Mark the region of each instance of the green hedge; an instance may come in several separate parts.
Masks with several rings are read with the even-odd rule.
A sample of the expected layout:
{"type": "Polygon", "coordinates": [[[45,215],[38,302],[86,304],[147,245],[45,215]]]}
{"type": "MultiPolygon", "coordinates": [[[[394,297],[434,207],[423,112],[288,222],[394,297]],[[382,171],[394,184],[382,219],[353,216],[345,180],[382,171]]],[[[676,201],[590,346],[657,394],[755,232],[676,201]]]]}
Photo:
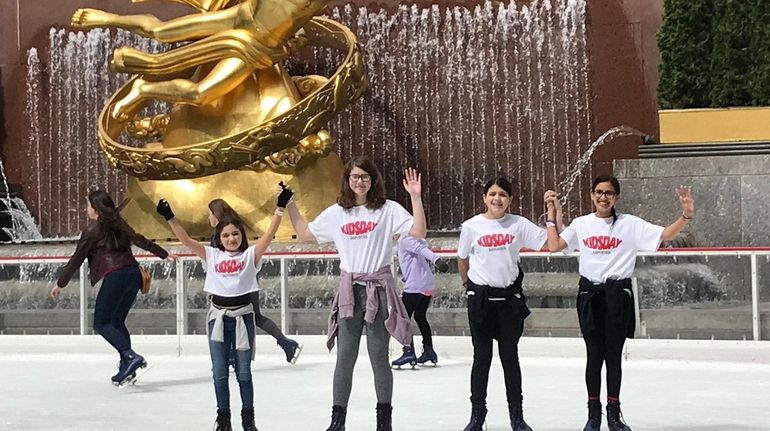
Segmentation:
{"type": "Polygon", "coordinates": [[[770,0],[664,0],[664,23],[658,34],[658,44],[662,58],[658,94],[660,106],[665,109],[682,108],[742,106],[765,106],[770,104],[770,0]]]}

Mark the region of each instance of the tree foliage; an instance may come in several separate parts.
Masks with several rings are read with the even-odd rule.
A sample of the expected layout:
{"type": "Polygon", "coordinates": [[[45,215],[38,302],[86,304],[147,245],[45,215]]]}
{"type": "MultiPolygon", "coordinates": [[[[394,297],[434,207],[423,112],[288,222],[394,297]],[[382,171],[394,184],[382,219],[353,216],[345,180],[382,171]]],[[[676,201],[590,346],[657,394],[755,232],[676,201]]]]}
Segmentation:
{"type": "Polygon", "coordinates": [[[658,100],[662,108],[688,108],[768,105],[770,101],[770,2],[766,0],[665,0],[663,24],[658,34],[658,44],[662,60],[659,70],[658,100]]]}

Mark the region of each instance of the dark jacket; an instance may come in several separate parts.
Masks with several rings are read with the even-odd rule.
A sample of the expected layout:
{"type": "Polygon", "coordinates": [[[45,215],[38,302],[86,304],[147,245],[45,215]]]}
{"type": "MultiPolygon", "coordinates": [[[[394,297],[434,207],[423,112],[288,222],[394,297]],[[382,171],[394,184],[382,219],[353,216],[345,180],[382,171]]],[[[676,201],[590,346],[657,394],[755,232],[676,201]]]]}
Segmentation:
{"type": "Polygon", "coordinates": [[[584,277],[580,277],[579,290],[577,301],[577,311],[581,332],[585,335],[589,335],[595,330],[594,313],[593,307],[596,301],[605,301],[607,312],[605,334],[609,331],[623,335],[627,338],[633,338],[636,325],[636,317],[631,279],[611,280],[601,284],[594,284],[584,277]]]}
{"type": "Polygon", "coordinates": [[[489,303],[489,298],[504,298],[512,306],[523,322],[531,313],[526,304],[526,298],[523,293],[522,287],[522,283],[524,276],[523,270],[519,266],[519,274],[513,284],[504,288],[500,288],[483,285],[478,285],[467,279],[466,292],[469,321],[473,323],[480,323],[484,322],[487,316],[489,303]]]}
{"type": "MultiPolygon", "coordinates": [[[[109,248],[97,224],[93,223],[83,231],[77,245],[75,252],[67,263],[60,271],[56,286],[62,287],[66,286],[74,274],[79,268],[85,259],[88,259],[89,267],[89,276],[91,285],[94,285],[108,273],[126,266],[139,266],[132,253],[130,245],[124,248],[114,249],[109,248]]],[[[129,238],[131,243],[163,259],[168,258],[168,252],[156,244],[137,233],[128,227],[129,238]]]]}

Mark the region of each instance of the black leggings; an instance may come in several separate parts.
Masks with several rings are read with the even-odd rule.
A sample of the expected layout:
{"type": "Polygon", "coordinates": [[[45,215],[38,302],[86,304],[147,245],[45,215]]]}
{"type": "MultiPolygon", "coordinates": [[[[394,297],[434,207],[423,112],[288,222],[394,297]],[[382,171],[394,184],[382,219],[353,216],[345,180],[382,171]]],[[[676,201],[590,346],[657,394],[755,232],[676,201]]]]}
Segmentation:
{"type": "Polygon", "coordinates": [[[423,346],[432,346],[432,331],[426,316],[426,313],[431,301],[431,296],[427,296],[420,293],[412,293],[404,292],[402,295],[402,300],[405,306],[408,316],[410,320],[413,315],[421,333],[423,346]]]}
{"type": "Polygon", "coordinates": [[[507,400],[510,405],[519,405],[522,400],[522,377],[518,354],[518,342],[523,332],[524,317],[520,310],[525,306],[521,299],[512,298],[504,301],[488,301],[488,306],[484,320],[479,323],[470,320],[470,328],[474,350],[471,377],[471,405],[485,405],[486,401],[488,381],[493,352],[493,338],[498,341],[499,356],[503,367],[507,400]]]}
{"type": "Polygon", "coordinates": [[[603,364],[606,363],[607,391],[608,398],[619,398],[622,376],[622,353],[626,335],[623,330],[608,330],[607,320],[607,304],[603,294],[594,296],[592,300],[594,327],[589,336],[583,335],[587,354],[587,361],[585,375],[585,379],[589,398],[599,398],[601,391],[601,372],[603,364]]]}
{"type": "Polygon", "coordinates": [[[125,324],[125,320],[135,300],[137,294],[141,287],[141,276],[138,266],[127,266],[111,272],[104,277],[96,299],[93,322],[94,332],[99,334],[121,354],[131,348],[130,334],[125,324]]]}
{"type": "Polygon", "coordinates": [[[255,322],[256,326],[275,338],[277,340],[281,340],[285,338],[285,336],[275,322],[261,314],[260,307],[260,291],[255,291],[250,294],[250,299],[254,309],[255,322]]]}

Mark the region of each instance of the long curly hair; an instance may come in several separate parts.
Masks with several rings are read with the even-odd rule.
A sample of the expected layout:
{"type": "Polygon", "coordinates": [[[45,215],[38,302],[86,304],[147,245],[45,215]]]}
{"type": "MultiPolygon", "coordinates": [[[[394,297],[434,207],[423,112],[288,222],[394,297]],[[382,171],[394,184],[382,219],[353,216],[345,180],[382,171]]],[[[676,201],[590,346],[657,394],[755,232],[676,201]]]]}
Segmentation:
{"type": "Polygon", "coordinates": [[[367,172],[371,177],[371,186],[366,197],[366,207],[370,209],[377,209],[383,206],[386,201],[384,184],[381,173],[375,164],[367,156],[360,156],[349,160],[345,165],[344,169],[344,173],[341,179],[340,190],[340,194],[337,199],[337,203],[346,210],[353,208],[356,204],[356,197],[349,183],[349,177],[353,168],[357,167],[367,172]]]}

